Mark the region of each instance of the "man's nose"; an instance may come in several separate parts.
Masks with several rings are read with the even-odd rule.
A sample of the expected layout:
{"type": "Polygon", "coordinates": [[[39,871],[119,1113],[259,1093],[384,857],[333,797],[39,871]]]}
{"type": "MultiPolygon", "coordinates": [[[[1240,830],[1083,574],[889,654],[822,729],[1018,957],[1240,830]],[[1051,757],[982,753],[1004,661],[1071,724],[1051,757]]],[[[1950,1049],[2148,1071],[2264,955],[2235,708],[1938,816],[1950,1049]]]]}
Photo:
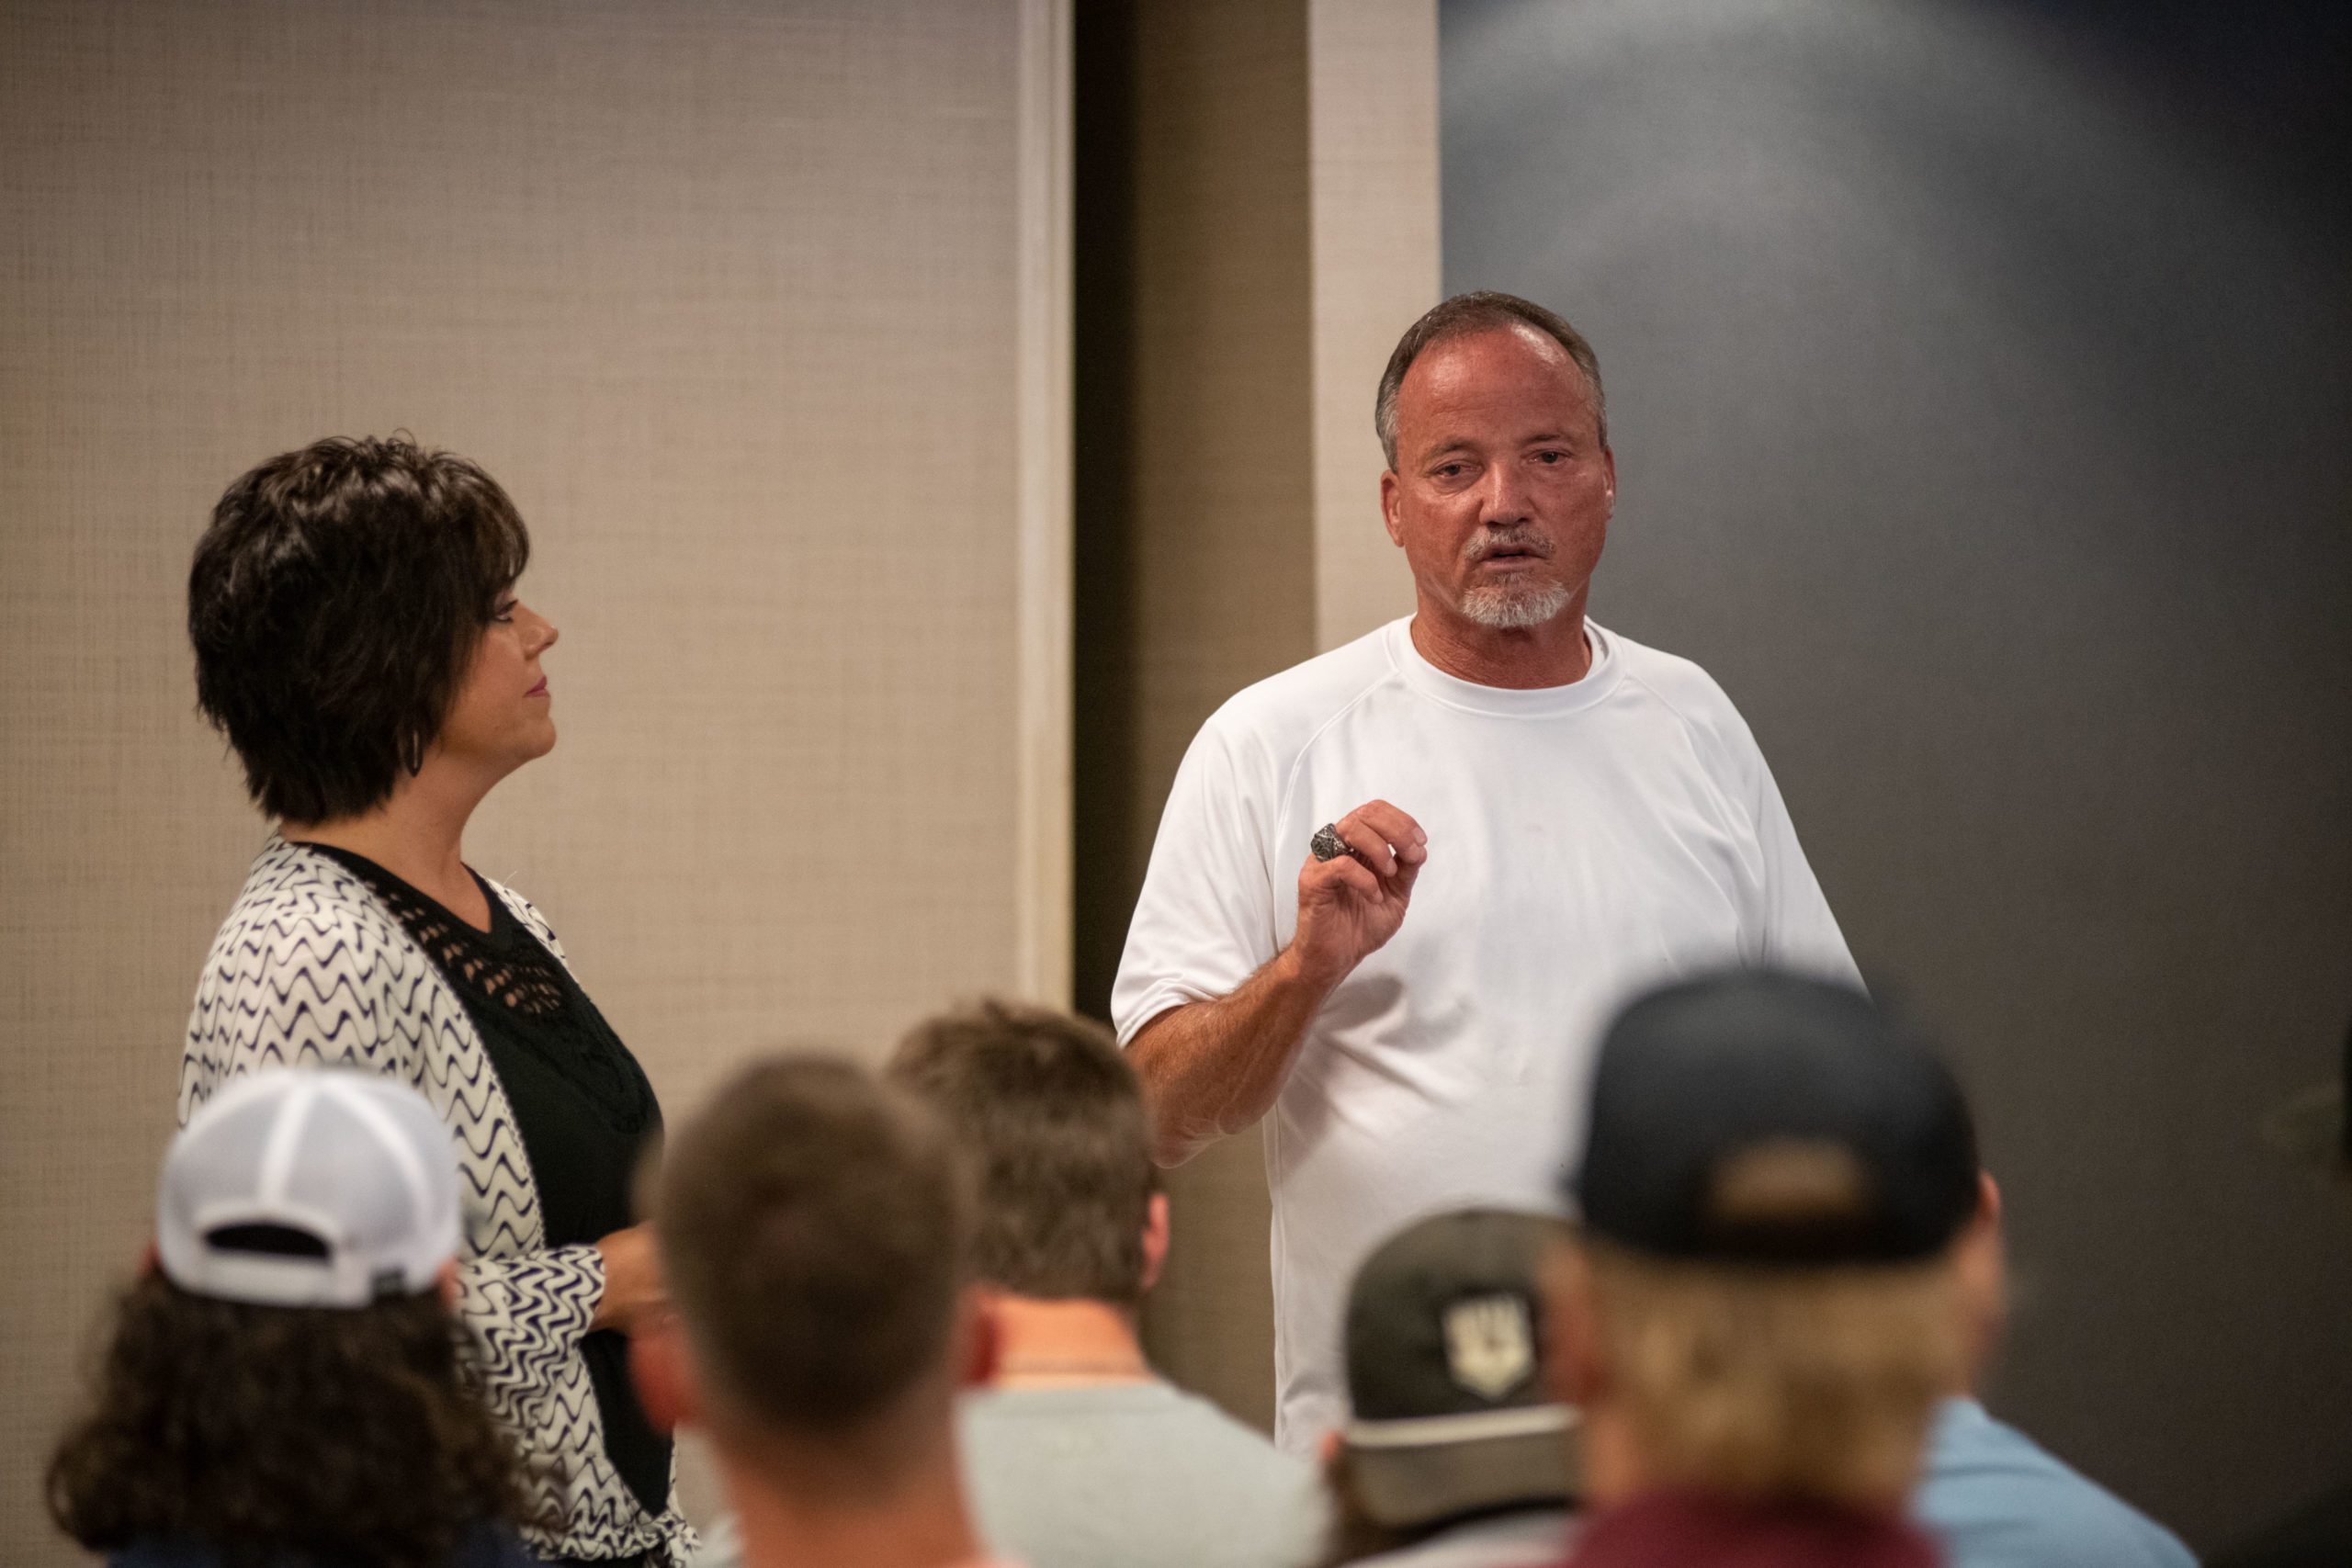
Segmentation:
{"type": "Polygon", "coordinates": [[[1480,518],[1483,525],[1495,527],[1515,526],[1529,520],[1528,490],[1515,464],[1498,462],[1488,468],[1482,491],[1480,518]]]}

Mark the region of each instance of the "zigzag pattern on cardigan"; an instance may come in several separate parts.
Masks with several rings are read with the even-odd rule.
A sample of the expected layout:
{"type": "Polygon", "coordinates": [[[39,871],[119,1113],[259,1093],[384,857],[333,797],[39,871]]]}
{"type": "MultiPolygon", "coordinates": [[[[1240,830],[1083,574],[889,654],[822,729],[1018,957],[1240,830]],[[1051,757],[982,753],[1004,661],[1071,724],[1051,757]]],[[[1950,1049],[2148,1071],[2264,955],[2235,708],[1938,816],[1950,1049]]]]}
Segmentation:
{"type": "MultiPolygon", "coordinates": [[[[566,1521],[560,1533],[526,1527],[525,1538],[548,1554],[605,1558],[658,1550],[681,1565],[694,1548],[694,1534],[674,1507],[649,1515],[609,1463],[592,1382],[579,1348],[603,1290],[602,1266],[594,1247],[547,1247],[537,1186],[503,1089],[461,1001],[390,911],[331,858],[273,836],[254,863],[243,891],[217,936],[198,987],[184,1052],[178,1109],[181,1122],[228,1079],[266,1066],[299,1063],[347,1064],[408,1083],[421,1091],[454,1134],[460,1154],[465,1255],[460,1263],[461,1317],[470,1343],[472,1368],[494,1416],[514,1435],[544,1510],[566,1521]]],[[[569,969],[560,942],[529,901],[492,882],[501,901],[569,969]]]]}

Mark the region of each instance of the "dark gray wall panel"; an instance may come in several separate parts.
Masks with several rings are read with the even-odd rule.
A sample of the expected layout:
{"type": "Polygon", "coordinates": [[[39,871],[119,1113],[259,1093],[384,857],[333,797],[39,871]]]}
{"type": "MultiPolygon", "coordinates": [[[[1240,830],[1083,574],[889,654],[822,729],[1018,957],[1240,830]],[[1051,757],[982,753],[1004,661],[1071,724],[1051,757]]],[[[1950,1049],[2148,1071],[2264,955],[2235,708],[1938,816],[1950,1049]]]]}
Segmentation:
{"type": "Polygon", "coordinates": [[[2010,1199],[2019,1314],[1994,1403],[2058,1449],[2207,1546],[2224,1540],[2343,1469],[2352,1417],[2352,1205],[2268,1156],[2256,1132],[2266,1108],[2328,1071],[2352,998],[2352,341],[2340,195],[2315,181],[2329,51],[2343,35],[2262,7],[2225,8],[2238,35],[2222,56],[2185,33],[2181,7],[1631,3],[1446,2],[1442,14],[1446,287],[1512,288],[1558,307],[1594,338],[1607,376],[1623,500],[1593,608],[1603,623],[1702,660],[1748,714],[1865,969],[1952,1041],[2010,1199]]]}

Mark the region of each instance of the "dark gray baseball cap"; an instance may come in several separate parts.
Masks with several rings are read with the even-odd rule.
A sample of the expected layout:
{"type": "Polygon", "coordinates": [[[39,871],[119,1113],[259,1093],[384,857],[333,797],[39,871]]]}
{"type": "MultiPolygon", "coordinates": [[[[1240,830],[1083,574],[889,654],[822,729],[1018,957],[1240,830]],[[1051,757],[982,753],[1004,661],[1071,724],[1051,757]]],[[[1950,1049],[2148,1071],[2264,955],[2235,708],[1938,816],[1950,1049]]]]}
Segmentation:
{"type": "Polygon", "coordinates": [[[1668,986],[1633,1002],[1605,1033],[1595,1071],[1585,1148],[1568,1186],[1588,1232],[1634,1250],[1668,1258],[1787,1266],[1922,1261],[1944,1249],[1977,1210],[1980,1175],[1973,1123],[1957,1081],[1935,1055],[1894,1027],[1862,992],[1849,986],[1767,970],[1721,973],[1668,986]],[[1725,1175],[1744,1156],[1769,1148],[1807,1150],[1846,1175],[1844,1201],[1798,1219],[1738,1213],[1722,1198],[1725,1175]]]}
{"type": "Polygon", "coordinates": [[[1555,1217],[1495,1209],[1465,1209],[1434,1215],[1410,1225],[1384,1243],[1357,1271],[1348,1303],[1344,1340],[1352,1417],[1342,1434],[1351,1482],[1361,1506],[1377,1523],[1400,1529],[1510,1506],[1566,1505],[1574,1494],[1567,1434],[1576,1423],[1575,1409],[1552,1399],[1542,1376],[1544,1317],[1539,1279],[1546,1248],[1566,1231],[1555,1217]]]}

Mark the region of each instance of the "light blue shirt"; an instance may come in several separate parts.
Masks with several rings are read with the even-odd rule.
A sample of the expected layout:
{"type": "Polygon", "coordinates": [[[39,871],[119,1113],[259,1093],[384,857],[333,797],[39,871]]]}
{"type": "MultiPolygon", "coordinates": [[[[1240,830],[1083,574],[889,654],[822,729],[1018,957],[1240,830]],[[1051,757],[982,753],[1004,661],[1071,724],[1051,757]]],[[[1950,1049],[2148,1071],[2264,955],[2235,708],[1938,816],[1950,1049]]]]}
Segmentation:
{"type": "Polygon", "coordinates": [[[1945,1546],[1950,1568],[2194,1568],[2195,1558],[2173,1534],[2060,1461],[2018,1430],[1996,1420],[1973,1399],[1950,1399],[1939,1410],[1915,1512],[1945,1546]]]}

